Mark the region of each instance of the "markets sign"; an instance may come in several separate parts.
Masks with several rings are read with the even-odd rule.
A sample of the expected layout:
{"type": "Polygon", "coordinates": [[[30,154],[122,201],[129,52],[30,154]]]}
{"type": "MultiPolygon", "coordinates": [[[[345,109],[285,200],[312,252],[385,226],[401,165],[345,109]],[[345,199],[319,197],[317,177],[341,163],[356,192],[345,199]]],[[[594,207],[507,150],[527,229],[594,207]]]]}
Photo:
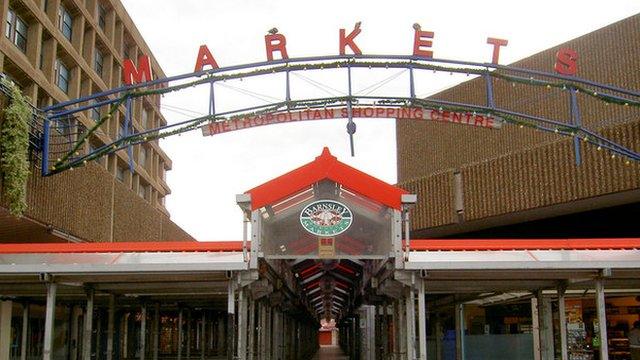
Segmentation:
{"type": "Polygon", "coordinates": [[[346,231],[351,225],[353,221],[353,214],[347,206],[339,202],[331,200],[320,200],[312,203],[303,208],[300,214],[300,222],[305,230],[314,235],[326,238],[340,234],[346,231]]]}
{"type": "MultiPolygon", "coordinates": [[[[122,72],[123,82],[126,85],[151,81],[153,77],[151,59],[148,55],[140,55],[137,66],[132,59],[124,59],[122,72]]],[[[421,59],[433,59],[434,53],[432,49],[436,33],[432,31],[426,31],[417,23],[412,25],[414,30],[412,56],[421,59]]],[[[283,61],[289,59],[287,48],[287,40],[284,34],[278,33],[278,28],[272,28],[264,38],[266,57],[268,61],[274,61],[278,55],[283,61]]],[[[362,33],[361,24],[359,21],[349,33],[343,28],[338,31],[338,51],[340,55],[346,55],[348,50],[355,55],[362,55],[363,53],[357,43],[357,37],[362,33]]],[[[575,75],[577,71],[577,65],[578,53],[572,49],[562,48],[556,54],[556,59],[553,70],[562,75],[575,75]]],[[[220,68],[214,56],[207,45],[200,45],[195,61],[194,74],[210,69],[216,69],[220,68]]],[[[500,48],[508,46],[508,40],[488,37],[486,43],[492,47],[492,64],[499,64],[500,48]]]]}
{"type": "MultiPolygon", "coordinates": [[[[414,120],[422,120],[469,125],[478,127],[500,129],[503,122],[501,118],[490,115],[471,112],[461,112],[433,109],[427,109],[419,107],[404,107],[400,108],[382,107],[353,107],[352,116],[356,118],[392,118],[414,120]]],[[[204,136],[208,136],[255,127],[274,124],[314,120],[323,120],[349,117],[348,108],[311,109],[296,111],[272,113],[213,122],[201,127],[204,136]]]]}

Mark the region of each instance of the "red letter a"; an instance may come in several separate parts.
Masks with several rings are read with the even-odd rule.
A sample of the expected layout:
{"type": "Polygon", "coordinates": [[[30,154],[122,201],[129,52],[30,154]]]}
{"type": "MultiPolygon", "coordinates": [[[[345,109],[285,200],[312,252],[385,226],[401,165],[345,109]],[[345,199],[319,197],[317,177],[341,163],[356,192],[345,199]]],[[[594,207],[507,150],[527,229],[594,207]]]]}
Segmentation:
{"type": "Polygon", "coordinates": [[[198,72],[202,71],[205,65],[209,65],[214,69],[220,68],[206,45],[200,45],[199,51],[196,63],[194,72],[198,72]]]}

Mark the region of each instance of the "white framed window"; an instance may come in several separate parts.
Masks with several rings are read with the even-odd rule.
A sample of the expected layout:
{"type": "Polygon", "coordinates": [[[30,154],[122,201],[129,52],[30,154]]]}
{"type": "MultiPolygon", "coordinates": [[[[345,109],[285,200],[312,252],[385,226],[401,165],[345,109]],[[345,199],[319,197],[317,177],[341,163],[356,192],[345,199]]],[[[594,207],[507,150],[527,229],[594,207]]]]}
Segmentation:
{"type": "Polygon", "coordinates": [[[66,93],[68,93],[69,87],[70,74],[68,69],[60,59],[56,59],[55,68],[55,80],[56,84],[60,89],[66,93]]]}
{"type": "Polygon", "coordinates": [[[104,56],[102,52],[96,47],[95,49],[94,56],[94,69],[99,76],[102,77],[103,75],[104,56]]]}
{"type": "Polygon", "coordinates": [[[15,45],[23,52],[26,52],[27,38],[28,27],[26,22],[11,9],[9,8],[7,15],[6,21],[5,36],[15,45]]]}
{"type": "Polygon", "coordinates": [[[59,29],[66,38],[71,42],[72,37],[73,19],[70,14],[64,6],[60,5],[58,12],[58,25],[59,29]]]}
{"type": "Polygon", "coordinates": [[[107,12],[105,7],[101,4],[98,4],[98,24],[100,28],[104,31],[106,26],[106,16],[107,12]]]}

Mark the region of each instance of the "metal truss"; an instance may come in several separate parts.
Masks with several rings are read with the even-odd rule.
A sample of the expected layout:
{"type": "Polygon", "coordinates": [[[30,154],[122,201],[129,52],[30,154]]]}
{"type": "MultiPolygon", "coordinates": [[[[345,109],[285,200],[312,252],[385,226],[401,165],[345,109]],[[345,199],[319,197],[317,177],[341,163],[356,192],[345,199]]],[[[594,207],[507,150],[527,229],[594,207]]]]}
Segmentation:
{"type": "Polygon", "coordinates": [[[640,161],[640,154],[582,125],[578,97],[580,93],[613,105],[640,108],[640,92],[621,88],[580,78],[521,68],[492,64],[397,55],[345,55],[285,59],[232,66],[185,74],[117,88],[40,109],[45,116],[42,132],[42,175],[47,176],[80,166],[99,157],[124,149],[129,153],[130,165],[133,169],[132,146],[138,144],[197,129],[206,124],[260,115],[304,110],[346,107],[348,111],[347,131],[353,156],[353,138],[356,128],[353,118],[353,108],[359,106],[369,106],[403,108],[408,106],[429,109],[447,110],[488,114],[501,118],[504,123],[553,133],[573,138],[576,165],[581,163],[581,143],[588,143],[631,161],[640,161]],[[209,86],[209,114],[136,133],[132,132],[132,99],[157,95],[202,85],[209,86]],[[568,97],[570,118],[565,120],[551,119],[502,108],[496,105],[494,87],[495,78],[524,85],[565,90],[568,97]],[[264,76],[285,72],[285,100],[216,113],[215,83],[227,80],[264,76]],[[417,97],[415,74],[420,71],[455,73],[478,76],[484,78],[485,102],[481,104],[464,103],[417,97]],[[347,75],[348,93],[344,96],[302,99],[292,99],[290,74],[303,71],[320,71],[324,69],[343,69],[347,75]],[[352,68],[383,69],[405,69],[409,72],[408,97],[357,95],[352,90],[352,68]],[[124,111],[125,129],[119,138],[108,144],[87,151],[82,147],[118,108],[124,111]],[[108,106],[109,114],[101,117],[92,128],[86,128],[73,121],[78,113],[108,106]]]}

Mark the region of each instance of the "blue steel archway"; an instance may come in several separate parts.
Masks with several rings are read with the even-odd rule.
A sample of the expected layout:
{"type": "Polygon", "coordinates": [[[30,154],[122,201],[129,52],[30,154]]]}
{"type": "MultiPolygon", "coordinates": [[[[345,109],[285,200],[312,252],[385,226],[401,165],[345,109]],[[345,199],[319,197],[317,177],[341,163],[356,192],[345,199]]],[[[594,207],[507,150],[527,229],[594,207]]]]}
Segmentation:
{"type": "Polygon", "coordinates": [[[582,125],[577,94],[582,93],[610,104],[640,108],[640,92],[621,88],[580,78],[533,70],[493,64],[398,55],[342,55],[285,59],[232,66],[158,79],[144,83],[121,87],[43,108],[44,117],[42,151],[42,175],[47,176],[80,166],[87,162],[128,147],[131,161],[131,146],[137,144],[197,129],[208,123],[263,114],[312,109],[346,107],[348,111],[347,131],[349,135],[353,155],[353,136],[356,129],[352,114],[353,106],[368,105],[400,108],[409,106],[422,108],[480,113],[499,117],[506,123],[573,137],[576,164],[581,164],[581,142],[592,144],[625,158],[627,162],[640,160],[640,154],[587,128],[582,125]],[[132,99],[168,93],[200,85],[209,85],[210,91],[208,115],[131,134],[132,99]],[[499,79],[531,86],[562,89],[566,91],[570,106],[570,119],[564,121],[531,115],[496,106],[493,79],[499,79]],[[215,82],[266,75],[285,72],[285,100],[277,102],[216,113],[215,82]],[[480,76],[484,78],[486,101],[482,104],[461,103],[434,99],[423,99],[416,96],[416,83],[414,74],[419,71],[446,72],[480,76]],[[308,70],[320,71],[324,69],[344,69],[349,84],[347,96],[301,99],[291,99],[290,73],[308,70]],[[408,97],[355,95],[352,90],[352,72],[353,68],[382,69],[405,69],[409,71],[408,97]],[[111,115],[122,106],[125,114],[125,130],[121,137],[110,143],[84,153],[80,150],[92,134],[100,128],[111,115]],[[109,106],[109,112],[98,120],[93,127],[87,128],[69,122],[78,112],[109,106]]]}

